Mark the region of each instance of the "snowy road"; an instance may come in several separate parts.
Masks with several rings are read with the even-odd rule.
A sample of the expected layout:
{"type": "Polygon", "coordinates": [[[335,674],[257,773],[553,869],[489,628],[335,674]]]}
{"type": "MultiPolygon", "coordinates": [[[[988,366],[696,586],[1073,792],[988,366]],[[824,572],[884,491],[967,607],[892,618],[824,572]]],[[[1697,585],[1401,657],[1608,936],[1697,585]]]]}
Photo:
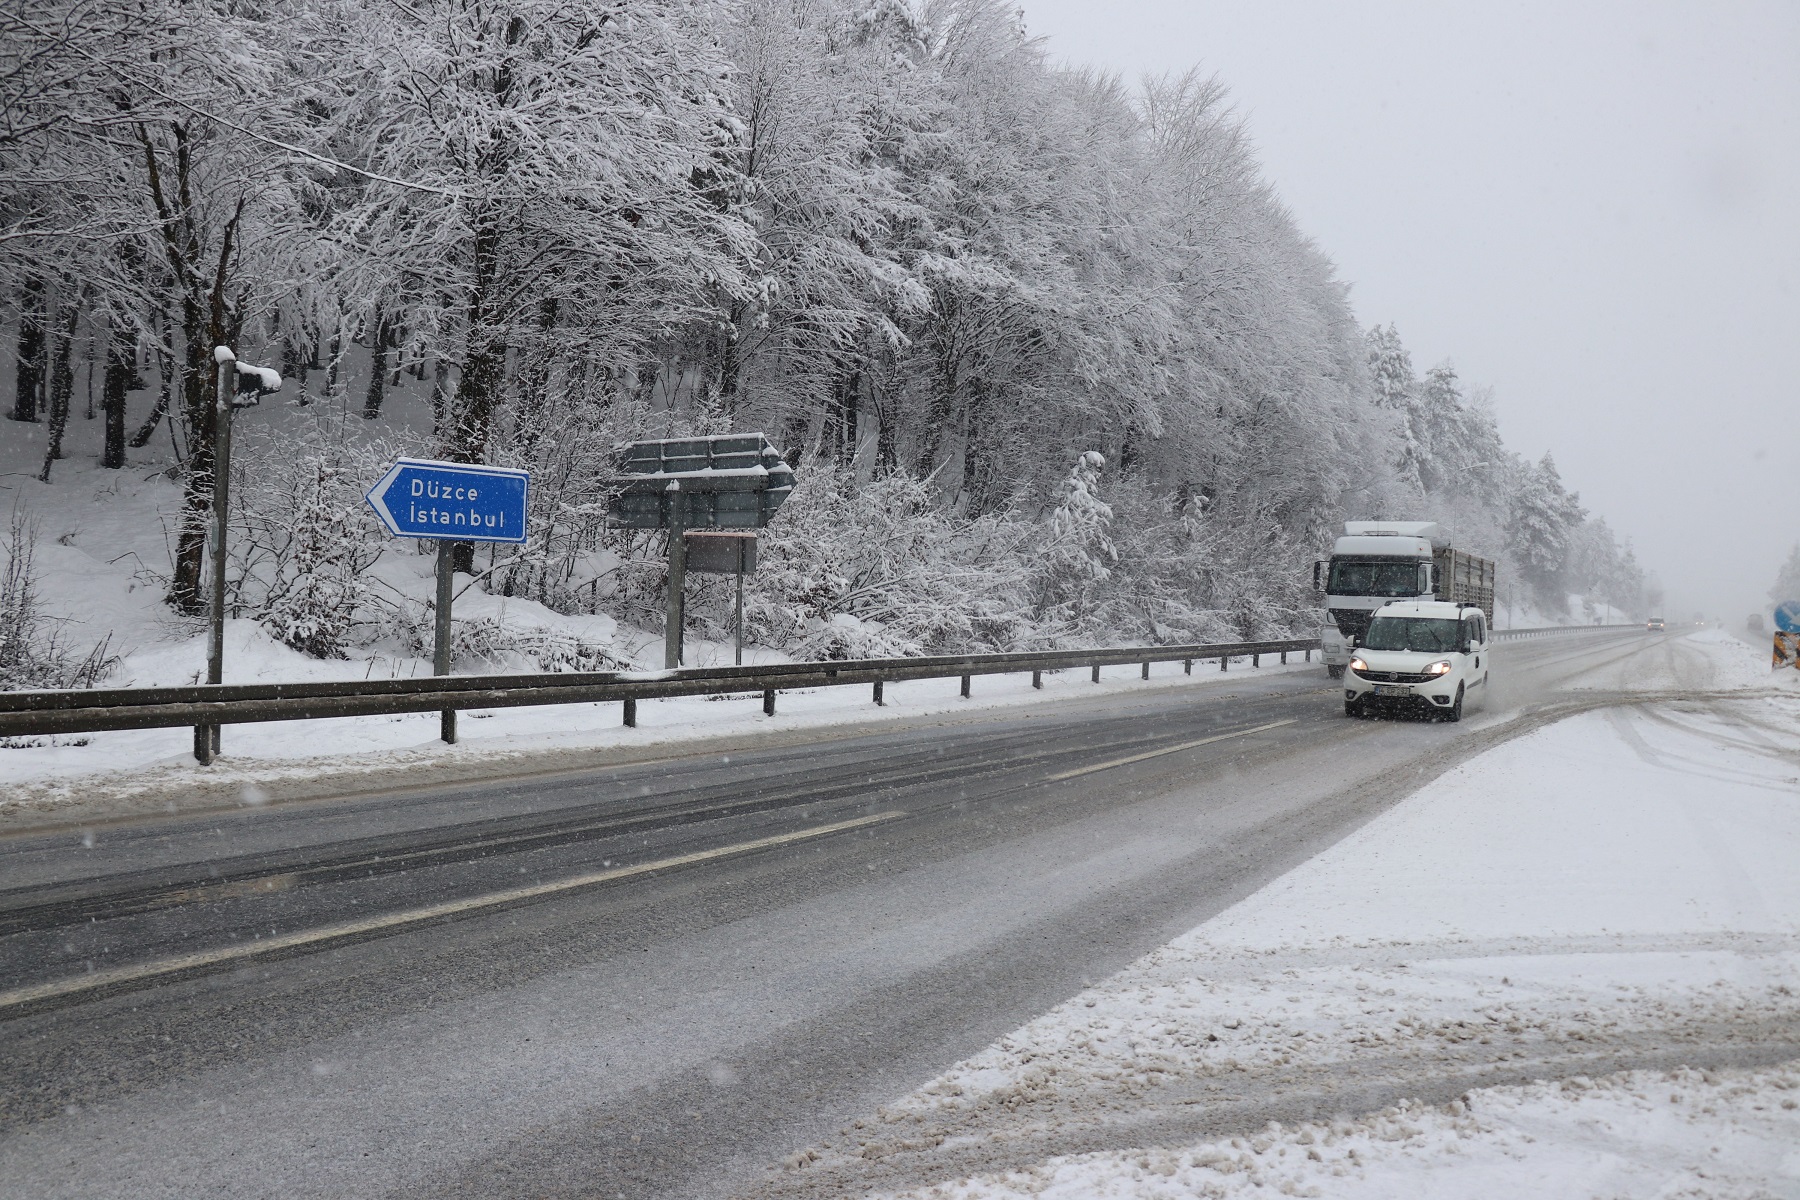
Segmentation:
{"type": "Polygon", "coordinates": [[[51,1007],[5,1019],[0,1177],[41,1196],[725,1195],[752,1185],[772,1162],[925,1080],[1327,848],[1439,772],[1548,718],[1637,688],[1707,690],[1710,661],[1674,640],[1632,636],[1518,644],[1499,653],[1496,709],[1457,726],[1343,721],[1334,689],[1316,672],[1251,676],[1203,690],[1155,688],[765,746],[614,766],[602,771],[126,825],[0,841],[0,968],[11,996],[44,987],[51,1007]],[[87,972],[111,972],[112,994],[52,992],[87,972]],[[286,947],[279,956],[245,952],[265,937],[286,947]],[[686,858],[682,869],[626,871],[686,858]]]}

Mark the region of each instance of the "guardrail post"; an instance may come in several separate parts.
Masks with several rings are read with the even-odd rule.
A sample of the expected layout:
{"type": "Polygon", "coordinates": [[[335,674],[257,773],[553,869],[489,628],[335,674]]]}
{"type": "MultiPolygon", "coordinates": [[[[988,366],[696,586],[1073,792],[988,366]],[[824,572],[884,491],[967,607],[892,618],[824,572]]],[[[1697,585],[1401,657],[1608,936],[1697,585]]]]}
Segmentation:
{"type": "Polygon", "coordinates": [[[627,727],[637,727],[637,702],[635,698],[628,698],[623,701],[623,724],[627,727]]]}
{"type": "Polygon", "coordinates": [[[1032,686],[1034,689],[1041,690],[1043,686],[1041,669],[1032,671],[1032,686]]]}
{"type": "Polygon", "coordinates": [[[1310,662],[1310,648],[1308,648],[1303,651],[1304,657],[1304,661],[1310,662]]]}
{"type": "Polygon", "coordinates": [[[1096,664],[1092,668],[1092,682],[1096,684],[1100,682],[1100,666],[1096,664]]]}
{"type": "Polygon", "coordinates": [[[1228,670],[1229,655],[1221,655],[1220,660],[1220,668],[1222,672],[1228,670]]]}
{"type": "Polygon", "coordinates": [[[874,682],[873,687],[873,703],[877,706],[885,706],[883,693],[884,689],[884,682],[879,680],[874,682]]]}
{"type": "Polygon", "coordinates": [[[1144,680],[1148,680],[1150,676],[1150,663],[1147,661],[1142,664],[1141,677],[1144,680]]]}
{"type": "Polygon", "coordinates": [[[1192,675],[1193,661],[1191,658],[1184,660],[1184,674],[1192,675]]]}
{"type": "Polygon", "coordinates": [[[1280,665],[1286,665],[1287,661],[1287,651],[1284,650],[1280,652],[1280,657],[1279,661],[1280,665]]]}
{"type": "Polygon", "coordinates": [[[1253,668],[1260,668],[1260,653],[1252,654],[1252,664],[1253,668]]]}
{"type": "Polygon", "coordinates": [[[971,676],[966,674],[961,676],[961,681],[960,694],[962,698],[970,698],[971,694],[971,676]]]}
{"type": "Polygon", "coordinates": [[[763,711],[765,716],[774,716],[776,711],[776,689],[770,688],[763,691],[763,711]]]}

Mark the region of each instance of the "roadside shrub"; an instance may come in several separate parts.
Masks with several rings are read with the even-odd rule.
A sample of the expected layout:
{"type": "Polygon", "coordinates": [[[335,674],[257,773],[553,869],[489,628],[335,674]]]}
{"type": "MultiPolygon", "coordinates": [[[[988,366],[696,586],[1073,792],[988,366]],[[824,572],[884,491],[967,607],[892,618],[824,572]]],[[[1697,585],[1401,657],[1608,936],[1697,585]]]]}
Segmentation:
{"type": "Polygon", "coordinates": [[[64,640],[61,620],[43,613],[36,585],[35,564],[36,528],[17,507],[12,512],[4,543],[0,545],[0,691],[43,689],[92,688],[117,665],[119,657],[110,653],[110,636],[80,656],[64,640]]]}
{"type": "Polygon", "coordinates": [[[382,439],[351,440],[333,427],[335,418],[317,419],[297,440],[291,434],[250,433],[234,462],[229,597],[234,614],[251,616],[281,643],[315,658],[344,658],[356,624],[371,619],[372,585],[368,572],[392,543],[362,501],[366,489],[401,451],[382,439]]]}

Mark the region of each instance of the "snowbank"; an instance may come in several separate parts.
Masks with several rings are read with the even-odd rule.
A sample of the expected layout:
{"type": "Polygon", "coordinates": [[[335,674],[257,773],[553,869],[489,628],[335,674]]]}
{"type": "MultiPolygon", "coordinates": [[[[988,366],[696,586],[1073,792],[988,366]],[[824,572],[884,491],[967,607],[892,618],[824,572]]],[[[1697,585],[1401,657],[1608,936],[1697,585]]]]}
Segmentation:
{"type": "Polygon", "coordinates": [[[1517,1200],[1523,1197],[1696,1197],[1751,1200],[1791,1194],[1800,1175],[1800,1069],[1629,1072],[1599,1081],[1577,1077],[1558,1083],[1484,1089],[1440,1108],[1400,1104],[1363,1118],[1267,1127],[1260,1134],[1184,1149],[1066,1157],[994,1180],[938,1186],[917,1194],[939,1200],[1028,1196],[1044,1200],[1165,1200],[1276,1195],[1359,1200],[1517,1200]]]}

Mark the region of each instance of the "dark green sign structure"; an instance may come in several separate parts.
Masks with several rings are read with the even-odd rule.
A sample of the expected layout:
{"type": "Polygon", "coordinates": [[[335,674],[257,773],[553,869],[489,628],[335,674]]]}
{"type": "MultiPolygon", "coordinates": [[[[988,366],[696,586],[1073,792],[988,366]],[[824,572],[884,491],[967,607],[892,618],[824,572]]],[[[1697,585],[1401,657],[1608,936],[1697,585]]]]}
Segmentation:
{"type": "MultiPolygon", "coordinates": [[[[738,530],[763,528],[795,486],[795,472],[761,433],[638,442],[620,446],[621,487],[609,505],[608,524],[616,528],[668,530],[669,536],[669,587],[665,643],[665,669],[677,669],[681,661],[682,597],[689,529],[738,530]]],[[[742,569],[753,569],[754,550],[738,555],[740,596],[742,569]]]]}

